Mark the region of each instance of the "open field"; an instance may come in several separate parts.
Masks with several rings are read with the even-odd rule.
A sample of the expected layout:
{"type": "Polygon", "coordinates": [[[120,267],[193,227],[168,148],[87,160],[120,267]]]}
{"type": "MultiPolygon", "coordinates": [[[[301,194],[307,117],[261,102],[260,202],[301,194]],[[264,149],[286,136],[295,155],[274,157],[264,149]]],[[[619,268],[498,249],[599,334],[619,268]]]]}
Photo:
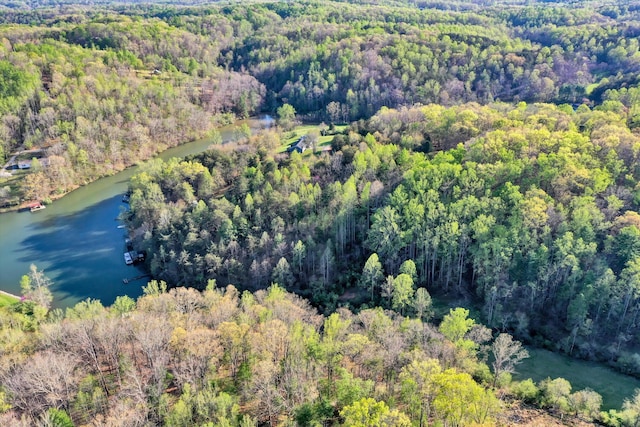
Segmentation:
{"type": "MultiPolygon", "coordinates": [[[[319,125],[300,125],[288,132],[284,132],[285,138],[282,142],[282,144],[278,150],[278,152],[285,152],[289,146],[303,136],[314,130],[320,130],[319,125]]],[[[337,125],[331,134],[320,135],[317,143],[316,144],[316,148],[327,146],[332,142],[336,134],[342,133],[348,127],[345,125],[337,125]]]]}
{"type": "Polygon", "coordinates": [[[548,377],[552,379],[560,377],[570,381],[574,391],[591,388],[603,396],[603,409],[619,409],[624,399],[632,397],[636,388],[640,388],[640,380],[617,372],[612,369],[601,364],[574,359],[566,356],[543,349],[529,348],[530,357],[517,367],[517,374],[513,378],[519,380],[529,378],[538,382],[548,377]]]}

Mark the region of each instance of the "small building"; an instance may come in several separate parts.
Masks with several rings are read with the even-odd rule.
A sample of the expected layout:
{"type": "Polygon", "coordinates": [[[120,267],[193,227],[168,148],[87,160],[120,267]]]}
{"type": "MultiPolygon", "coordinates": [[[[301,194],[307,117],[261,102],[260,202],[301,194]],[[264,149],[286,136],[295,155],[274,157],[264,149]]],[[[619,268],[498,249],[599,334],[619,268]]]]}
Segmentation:
{"type": "Polygon", "coordinates": [[[298,153],[302,153],[308,149],[312,149],[312,145],[308,139],[306,135],[305,135],[301,137],[295,142],[288,147],[287,150],[288,153],[292,153],[293,151],[297,151],[298,153]]]}
{"type": "Polygon", "coordinates": [[[144,262],[146,258],[146,252],[144,251],[140,251],[140,252],[131,250],[133,251],[124,252],[124,259],[126,264],[129,265],[140,263],[144,262]]]}
{"type": "MultiPolygon", "coordinates": [[[[24,170],[31,169],[32,167],[32,160],[21,160],[17,162],[17,165],[18,169],[24,170]]],[[[49,160],[46,156],[42,158],[37,158],[38,163],[39,162],[41,167],[45,167],[49,166],[49,160]]]]}
{"type": "Polygon", "coordinates": [[[130,251],[129,253],[134,264],[135,263],[140,263],[144,262],[146,257],[146,253],[143,251],[130,251]]]}

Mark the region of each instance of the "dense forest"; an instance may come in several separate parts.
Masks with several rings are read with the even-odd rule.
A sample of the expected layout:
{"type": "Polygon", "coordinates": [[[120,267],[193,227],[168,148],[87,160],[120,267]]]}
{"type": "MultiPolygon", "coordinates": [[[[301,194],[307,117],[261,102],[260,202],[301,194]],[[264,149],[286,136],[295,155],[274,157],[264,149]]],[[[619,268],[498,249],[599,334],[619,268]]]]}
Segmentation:
{"type": "MultiPolygon", "coordinates": [[[[503,4],[484,6],[462,2],[445,5],[438,3],[353,4],[345,2],[317,2],[229,4],[223,6],[115,5],[111,8],[87,9],[73,5],[30,9],[18,2],[0,13],[0,69],[3,83],[0,95],[0,164],[27,149],[17,159],[44,158],[27,174],[3,184],[0,194],[3,206],[60,195],[95,178],[122,169],[169,146],[207,135],[215,125],[262,110],[270,111],[287,102],[304,118],[336,123],[371,117],[381,108],[436,103],[449,106],[465,102],[547,102],[597,105],[605,100],[607,91],[635,89],[640,58],[638,47],[638,8],[632,4],[617,6],[594,4],[538,7],[503,4]]],[[[633,98],[625,93],[630,123],[637,121],[633,98]]]]}
{"type": "Polygon", "coordinates": [[[594,109],[559,107],[548,104],[466,104],[456,107],[428,106],[396,110],[384,109],[369,120],[354,124],[351,131],[334,139],[332,155],[271,155],[267,148],[274,137],[260,134],[241,149],[211,150],[191,160],[149,163],[132,180],[130,227],[137,242],[151,253],[150,272],[171,284],[204,288],[209,280],[255,290],[276,282],[308,298],[329,313],[343,303],[375,305],[402,310],[415,299],[433,294],[460,297],[481,306],[487,326],[516,333],[519,338],[586,358],[608,360],[630,373],[640,373],[632,348],[637,344],[640,301],[637,291],[640,242],[638,203],[638,137],[627,127],[623,104],[614,100],[594,109]],[[445,149],[432,156],[415,150],[434,143],[445,149]]]}
{"type": "Polygon", "coordinates": [[[47,202],[99,177],[142,163],[129,185],[129,210],[121,214],[133,246],[147,254],[146,266],[153,278],[138,301],[121,296],[111,308],[90,299],[65,312],[49,309],[48,279],[34,266],[22,282],[25,300],[0,310],[0,425],[424,426],[514,425],[521,405],[534,404],[560,417],[571,416],[612,426],[636,426],[640,417],[640,391],[616,411],[600,412],[601,397],[591,390],[574,391],[565,379],[514,382],[510,377],[526,354],[519,341],[607,364],[640,377],[640,83],[640,4],[431,1],[186,3],[182,4],[118,2],[87,8],[79,0],[5,3],[0,12],[0,166],[0,207],[14,208],[36,200],[47,202]],[[246,127],[238,130],[239,140],[186,159],[159,160],[152,157],[169,147],[202,137],[221,143],[216,127],[260,113],[276,115],[278,126],[256,134],[246,127]],[[318,127],[305,136],[311,150],[286,148],[301,121],[318,127]],[[315,145],[321,135],[331,146],[315,145]]]}

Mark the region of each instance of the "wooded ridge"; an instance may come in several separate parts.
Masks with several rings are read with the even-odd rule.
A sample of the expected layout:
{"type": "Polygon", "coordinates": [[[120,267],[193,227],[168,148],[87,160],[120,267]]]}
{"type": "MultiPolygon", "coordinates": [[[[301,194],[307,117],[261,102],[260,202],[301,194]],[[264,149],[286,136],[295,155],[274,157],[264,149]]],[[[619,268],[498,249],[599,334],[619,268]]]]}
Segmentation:
{"type": "Polygon", "coordinates": [[[573,391],[566,379],[512,381],[511,376],[526,353],[519,341],[606,364],[640,377],[640,81],[640,4],[603,2],[561,3],[403,1],[339,2],[247,2],[204,5],[118,2],[89,8],[62,0],[35,7],[28,1],[5,5],[0,14],[0,164],[8,163],[0,179],[0,208],[53,198],[102,176],[142,162],[129,184],[129,211],[121,214],[133,246],[146,254],[146,266],[153,278],[138,301],[122,296],[110,308],[90,299],[66,311],[51,310],[50,280],[34,265],[21,283],[25,299],[0,308],[0,425],[420,426],[515,425],[520,404],[533,404],[558,417],[613,426],[633,426],[640,420],[640,391],[616,410],[601,412],[601,396],[590,390],[573,391]],[[254,134],[248,126],[238,127],[235,144],[219,145],[187,159],[151,159],[162,150],[202,136],[220,142],[216,127],[263,112],[276,116],[276,127],[254,134]]]}

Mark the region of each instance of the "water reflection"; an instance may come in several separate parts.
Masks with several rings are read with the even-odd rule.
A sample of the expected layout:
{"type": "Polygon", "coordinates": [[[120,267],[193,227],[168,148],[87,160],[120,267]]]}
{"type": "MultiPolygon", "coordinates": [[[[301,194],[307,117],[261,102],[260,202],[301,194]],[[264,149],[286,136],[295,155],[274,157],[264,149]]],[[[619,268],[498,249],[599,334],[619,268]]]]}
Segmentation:
{"type": "MultiPolygon", "coordinates": [[[[141,279],[124,285],[123,280],[144,274],[140,267],[125,265],[123,255],[125,248],[125,230],[118,228],[117,216],[126,208],[121,199],[130,178],[138,168],[134,167],[113,176],[101,179],[77,190],[56,201],[46,209],[35,213],[15,212],[0,215],[0,289],[20,295],[19,278],[28,272],[30,263],[34,263],[53,280],[54,307],[69,307],[86,298],[100,299],[105,305],[109,305],[120,295],[139,296],[146,281],[141,279]]],[[[171,157],[182,157],[205,151],[212,143],[205,139],[189,143],[166,151],[159,156],[165,160],[171,157]]],[[[269,117],[248,121],[253,130],[270,126],[274,121],[269,117]]],[[[236,125],[221,129],[223,141],[230,141],[236,136],[236,125]]]]}
{"type": "Polygon", "coordinates": [[[55,305],[62,307],[72,305],[78,301],[88,297],[100,299],[105,304],[111,304],[118,295],[127,294],[136,298],[140,293],[140,286],[124,285],[121,279],[138,275],[142,272],[136,267],[126,266],[123,259],[125,230],[117,228],[119,223],[113,219],[118,215],[121,205],[121,195],[115,195],[76,212],[52,216],[42,221],[32,223],[27,237],[21,241],[17,259],[20,263],[28,264],[36,260],[38,266],[44,265],[46,274],[54,280],[53,290],[55,297],[55,305]]]}

